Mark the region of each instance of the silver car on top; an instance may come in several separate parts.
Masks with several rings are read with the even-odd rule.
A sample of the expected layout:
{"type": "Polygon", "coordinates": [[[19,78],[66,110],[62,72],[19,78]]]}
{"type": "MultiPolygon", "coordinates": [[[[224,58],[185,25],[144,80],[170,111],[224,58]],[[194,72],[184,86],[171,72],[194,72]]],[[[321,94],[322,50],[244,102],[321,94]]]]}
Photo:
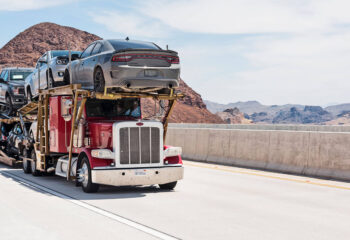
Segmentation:
{"type": "MultiPolygon", "coordinates": [[[[25,92],[27,99],[31,99],[37,95],[40,89],[44,89],[51,88],[57,86],[64,85],[63,80],[64,72],[67,65],[69,61],[69,50],[52,50],[46,52],[41,56],[37,62],[36,67],[34,71],[31,75],[26,78],[25,83],[25,92]]],[[[72,60],[79,56],[80,56],[81,52],[77,51],[71,51],[72,60]]]]}
{"type": "Polygon", "coordinates": [[[180,76],[180,69],[179,58],[177,52],[169,50],[163,50],[154,43],[140,41],[122,40],[100,40],[92,43],[84,50],[79,59],[71,62],[71,65],[68,64],[65,71],[64,80],[65,84],[81,84],[83,88],[90,89],[100,92],[104,91],[105,87],[113,88],[117,91],[141,92],[154,91],[166,91],[179,86],[180,76]]]}

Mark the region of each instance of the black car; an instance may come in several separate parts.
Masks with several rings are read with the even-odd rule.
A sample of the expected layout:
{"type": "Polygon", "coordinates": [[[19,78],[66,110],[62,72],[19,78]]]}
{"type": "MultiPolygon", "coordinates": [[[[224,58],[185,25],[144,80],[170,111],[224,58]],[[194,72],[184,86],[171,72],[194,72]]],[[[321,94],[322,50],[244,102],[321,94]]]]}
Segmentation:
{"type": "Polygon", "coordinates": [[[26,101],[24,93],[24,81],[27,76],[31,74],[35,70],[32,68],[4,68],[0,75],[0,96],[1,112],[6,114],[11,115],[15,109],[17,109],[26,104],[26,101]]]}

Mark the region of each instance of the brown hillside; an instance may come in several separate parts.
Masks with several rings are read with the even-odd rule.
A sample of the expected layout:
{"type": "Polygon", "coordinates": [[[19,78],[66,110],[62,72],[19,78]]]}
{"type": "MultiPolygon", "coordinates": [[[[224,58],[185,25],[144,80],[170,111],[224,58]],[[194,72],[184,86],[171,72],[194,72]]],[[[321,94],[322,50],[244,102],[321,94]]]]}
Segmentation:
{"type": "Polygon", "coordinates": [[[0,50],[0,69],[7,66],[30,67],[34,67],[37,60],[42,54],[49,50],[55,50],[68,49],[69,45],[72,50],[83,50],[87,45],[93,41],[100,39],[101,38],[93,34],[70,27],[62,26],[52,23],[41,23],[31,27],[20,33],[10,41],[2,48],[0,50]]]}
{"type": "MultiPolygon", "coordinates": [[[[93,41],[100,39],[101,38],[93,34],[70,27],[62,26],[52,23],[41,23],[31,27],[20,33],[0,49],[0,68],[13,66],[24,67],[34,67],[37,60],[44,52],[51,50],[68,49],[70,45],[71,50],[83,50],[87,45],[93,41]]],[[[187,96],[175,106],[171,120],[173,122],[202,123],[223,123],[222,119],[208,111],[200,95],[190,88],[187,84],[182,81],[181,83],[180,90],[187,96]]],[[[151,103],[146,101],[144,108],[144,111],[151,111],[152,107],[151,103]]]]}

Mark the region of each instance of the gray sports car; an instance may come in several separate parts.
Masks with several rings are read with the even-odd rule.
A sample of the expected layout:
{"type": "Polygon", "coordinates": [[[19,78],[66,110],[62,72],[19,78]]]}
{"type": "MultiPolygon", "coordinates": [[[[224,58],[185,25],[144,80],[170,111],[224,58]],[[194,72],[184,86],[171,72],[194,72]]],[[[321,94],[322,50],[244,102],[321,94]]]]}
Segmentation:
{"type": "MultiPolygon", "coordinates": [[[[35,98],[38,94],[40,89],[44,89],[51,88],[57,86],[63,85],[63,78],[65,69],[68,62],[69,50],[52,50],[46,52],[38,59],[35,70],[31,75],[26,78],[25,83],[25,94],[29,102],[34,96],[35,98]]],[[[78,51],[71,51],[71,56],[73,60],[77,56],[78,56],[82,53],[78,51]]]]}
{"type": "Polygon", "coordinates": [[[169,50],[163,50],[154,43],[138,41],[124,40],[100,40],[92,43],[85,49],[78,59],[67,65],[64,76],[64,80],[65,84],[81,84],[84,89],[93,89],[99,92],[103,92],[106,86],[117,91],[139,91],[143,92],[152,91],[168,91],[168,89],[179,87],[180,69],[179,58],[177,52],[169,50]]]}

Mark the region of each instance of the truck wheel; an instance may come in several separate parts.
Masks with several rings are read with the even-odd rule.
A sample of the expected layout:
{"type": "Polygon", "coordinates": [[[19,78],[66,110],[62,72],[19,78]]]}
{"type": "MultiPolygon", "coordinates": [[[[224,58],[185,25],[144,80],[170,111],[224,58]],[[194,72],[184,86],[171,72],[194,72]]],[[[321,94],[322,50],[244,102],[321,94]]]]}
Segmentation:
{"type": "Polygon", "coordinates": [[[83,157],[80,168],[78,171],[78,176],[80,183],[81,181],[82,188],[84,192],[89,193],[97,192],[99,188],[99,185],[97,184],[92,183],[91,176],[91,169],[88,158],[87,157],[83,157]]]}
{"type": "Polygon", "coordinates": [[[6,113],[7,115],[11,115],[13,111],[13,106],[12,101],[10,96],[6,96],[6,103],[7,109],[6,113]]]}
{"type": "MultiPolygon", "coordinates": [[[[23,159],[22,165],[24,173],[28,174],[31,173],[31,162],[25,159],[23,159]]],[[[23,156],[24,158],[28,158],[29,156],[28,152],[25,148],[23,151],[23,156]]]]}
{"type": "Polygon", "coordinates": [[[96,68],[94,75],[94,88],[96,92],[104,92],[105,85],[105,81],[103,73],[101,68],[97,67],[99,68],[96,68]]]}
{"type": "Polygon", "coordinates": [[[33,176],[40,176],[41,174],[41,172],[36,169],[36,154],[34,148],[31,153],[31,159],[33,160],[30,165],[31,165],[31,171],[33,176]]]}
{"type": "Polygon", "coordinates": [[[167,190],[173,190],[177,184],[177,181],[176,181],[174,182],[173,182],[165,184],[159,184],[160,189],[167,190]]]}

